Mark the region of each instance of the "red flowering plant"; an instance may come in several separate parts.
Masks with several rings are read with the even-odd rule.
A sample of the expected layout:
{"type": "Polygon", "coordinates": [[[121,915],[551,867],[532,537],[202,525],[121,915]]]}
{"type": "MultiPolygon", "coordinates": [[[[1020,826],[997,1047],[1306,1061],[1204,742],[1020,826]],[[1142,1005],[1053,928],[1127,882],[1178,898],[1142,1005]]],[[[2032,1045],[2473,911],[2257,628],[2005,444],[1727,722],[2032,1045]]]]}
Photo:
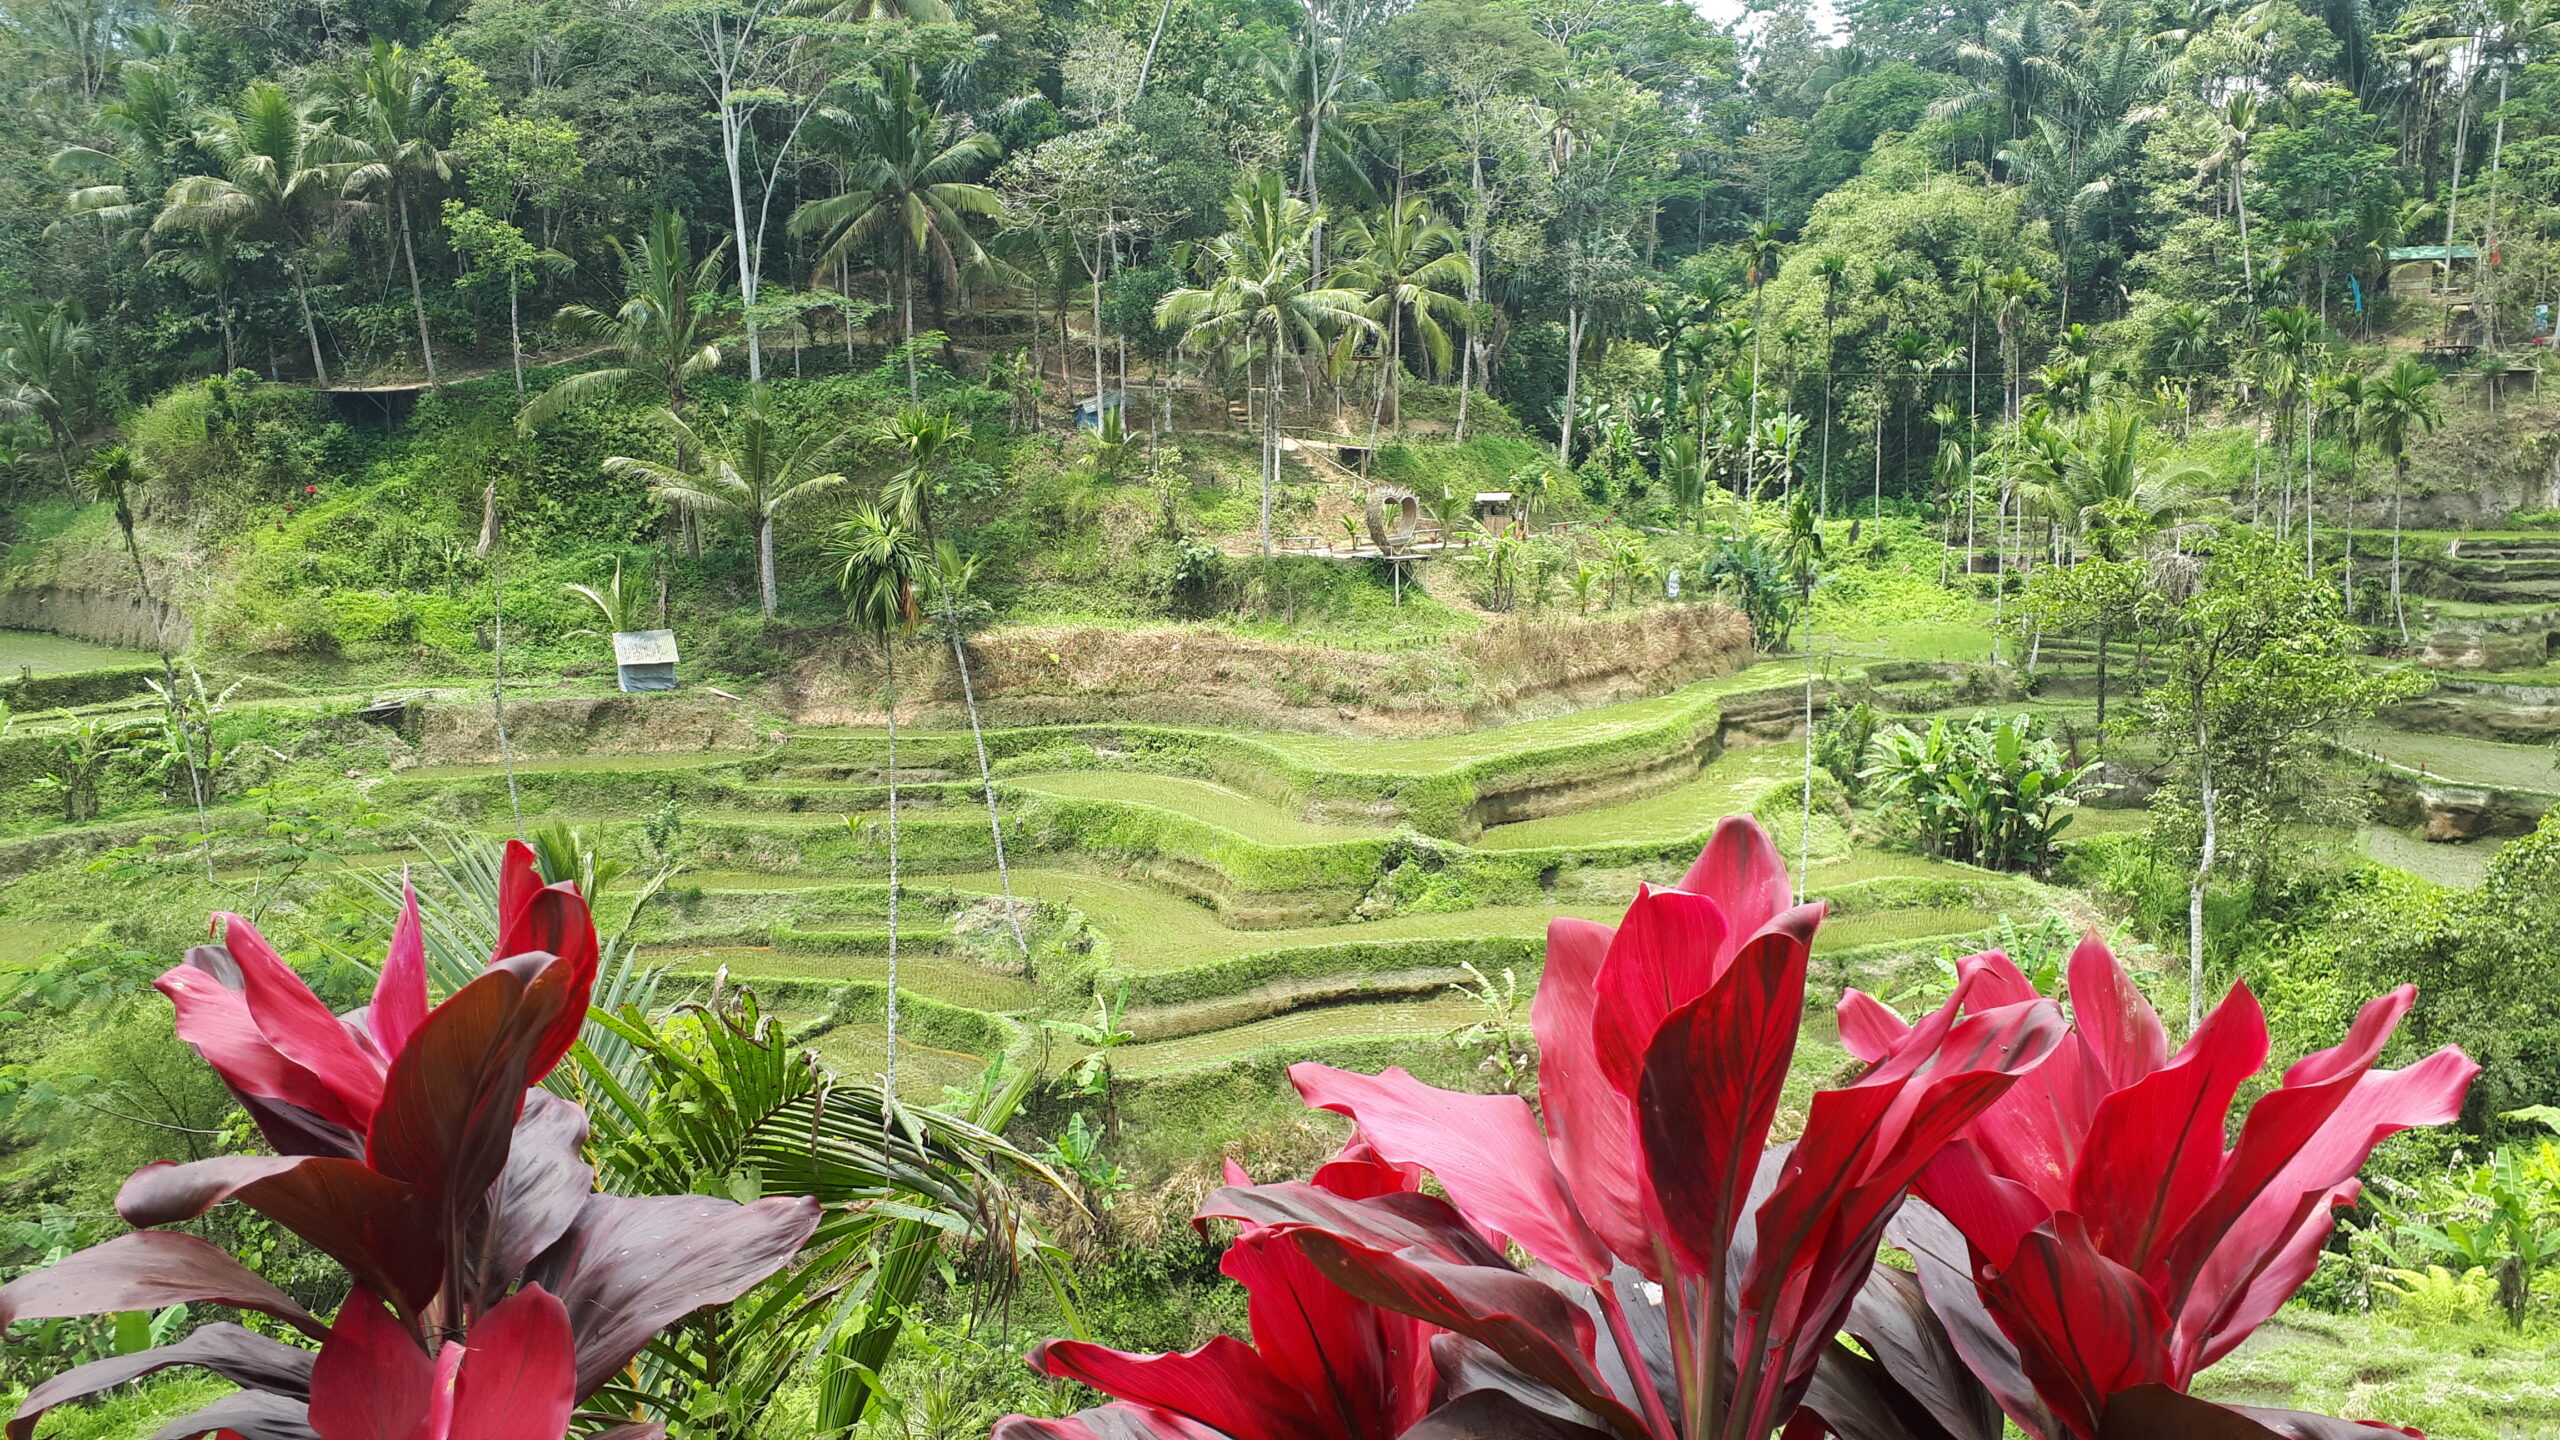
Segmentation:
{"type": "MultiPolygon", "coordinates": [[[[1081,1375],[1220,1435],[1531,1439],[1617,1435],[1632,1440],[1757,1440],[1793,1424],[1868,1440],[1997,1440],[1998,1419],[1906,1278],[1871,1284],[1880,1236],[1914,1174],[2062,1039],[2059,1009],[2039,997],[1966,1014],[1950,1001],[1851,1085],[1815,1094],[1797,1140],[1768,1145],[1802,1017],[1810,945],[1824,907],[1794,904],[1783,862],[1755,823],[1729,819],[1675,889],[1640,891],[1620,928],[1558,919],[1531,1021],[1540,1052],[1541,1101],[1439,1091],[1396,1069],[1374,1077],[1303,1064],[1291,1076],[1309,1103],[1348,1114],[1377,1160],[1430,1173],[1447,1199],[1402,1186],[1363,1195],[1326,1182],[1232,1186],[1213,1195],[1201,1215],[1240,1221],[1259,1250],[1284,1239],[1348,1300],[1434,1328],[1435,1406],[1408,1427],[1374,1408],[1360,1426],[1224,1429],[1229,1420],[1085,1366],[1081,1375]],[[1844,1328],[1863,1341],[1864,1355],[1837,1343],[1844,1328]]],[[[1199,1436],[1200,1429],[1114,1429],[1109,1407],[1078,1418],[1085,1430],[1017,1430],[1022,1437],[1199,1436]]],[[[1053,1372],[1087,1352],[1050,1347],[1035,1358],[1053,1372]]],[[[1358,1368],[1328,1352],[1326,1374],[1358,1368]]]]}
{"type": "MultiPolygon", "coordinates": [[[[2211,1405],[2185,1394],[2198,1372],[2232,1351],[2310,1276],[2338,1209],[2359,1195],[2356,1172],[2380,1141],[2405,1128],[2453,1121],[2477,1066],[2451,1046],[2396,1071],[2376,1063],[2415,995],[2405,986],[2364,1006],[2341,1044],[2298,1060],[2247,1112],[2233,1143],[2225,1144],[2229,1112],[2239,1089],[2262,1069],[2270,1047],[2262,1011],[2246,984],[2238,984],[2174,1056],[2159,1018],[2109,951],[2093,934],[2071,956],[2066,983],[2074,1021],[2069,1038],[1928,1163],[1890,1234],[1916,1261],[1920,1287],[1967,1363],[2015,1423],[2039,1440],[2127,1440],[2155,1435],[2372,1437],[2375,1429],[2314,1415],[2211,1405]]],[[[1917,1033],[1883,1005],[1853,990],[1840,1004],[1840,1032],[1851,1053],[1886,1065],[1917,1033]]],[[[2001,1014],[2036,993],[2007,957],[1992,951],[1961,962],[1953,1006],[2001,1014]]]]}
{"type": "Polygon", "coordinates": [[[560,1440],[575,1407],[625,1367],[656,1332],[694,1309],[731,1300],[790,1261],[819,1222],[814,1200],[771,1198],[745,1205],[699,1196],[622,1197],[595,1193],[582,1110],[536,1087],[578,1039],[599,957],[592,919],[574,885],[543,885],[527,846],[511,842],[502,860],[497,953],[477,977],[431,1007],[416,896],[408,895],[370,1006],[333,1015],[245,919],[216,916],[223,945],[200,947],[156,982],[177,1009],[177,1032],[219,1073],[276,1153],[144,1166],[119,1191],[117,1210],[135,1230],[0,1287],[0,1329],[17,1320],[204,1303],[266,1314],[320,1343],[316,1352],[225,1322],[203,1325],[178,1343],[73,1368],[32,1390],[8,1425],[9,1440],[26,1440],[48,1408],[175,1365],[204,1367],[243,1387],[161,1431],[160,1440],[224,1431],[255,1440],[560,1440]],[[213,1244],[166,1227],[234,1198],[297,1235],[348,1270],[353,1288],[327,1323],[213,1244]]]}

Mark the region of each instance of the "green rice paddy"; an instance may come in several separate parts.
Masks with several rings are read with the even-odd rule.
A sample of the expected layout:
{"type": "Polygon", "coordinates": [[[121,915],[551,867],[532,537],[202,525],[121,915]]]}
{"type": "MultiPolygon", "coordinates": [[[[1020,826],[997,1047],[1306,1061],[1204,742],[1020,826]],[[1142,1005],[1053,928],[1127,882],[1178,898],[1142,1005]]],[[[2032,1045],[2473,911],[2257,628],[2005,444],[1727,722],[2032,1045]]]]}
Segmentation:
{"type": "Polygon", "coordinates": [[[2348,743],[2400,766],[2455,783],[2560,794],[2560,764],[2549,746],[2505,743],[2454,735],[2363,728],[2349,734],[2348,743]]]}
{"type": "Polygon", "coordinates": [[[0,629],[0,677],[23,674],[46,675],[131,666],[154,658],[150,652],[105,646],[50,633],[0,629]]]}
{"type": "Polygon", "coordinates": [[[1127,801],[1173,811],[1266,844],[1287,845],[1323,843],[1378,834],[1382,828],[1307,822],[1270,803],[1207,780],[1130,771],[1073,771],[1009,776],[1003,784],[1048,795],[1127,801]]]}

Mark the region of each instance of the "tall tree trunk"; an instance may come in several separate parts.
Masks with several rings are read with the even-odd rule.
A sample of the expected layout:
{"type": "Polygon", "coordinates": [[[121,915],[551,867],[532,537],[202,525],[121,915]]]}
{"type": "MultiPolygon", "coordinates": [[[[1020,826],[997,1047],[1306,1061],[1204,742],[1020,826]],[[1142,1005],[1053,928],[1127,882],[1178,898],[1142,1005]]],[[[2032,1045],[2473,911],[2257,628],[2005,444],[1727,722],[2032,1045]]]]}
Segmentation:
{"type": "Polygon", "coordinates": [[[1279,390],[1284,381],[1282,369],[1282,349],[1276,340],[1271,352],[1269,389],[1265,397],[1262,490],[1260,498],[1259,543],[1262,556],[1267,559],[1272,555],[1272,520],[1274,495],[1279,467],[1279,390]]]}
{"type": "Polygon", "coordinates": [[[231,312],[227,297],[227,288],[218,288],[216,292],[216,306],[223,346],[224,362],[224,372],[226,376],[238,369],[231,312]]]}
{"type": "Polygon", "coordinates": [[[760,266],[750,230],[744,194],[743,130],[745,123],[737,98],[729,91],[724,78],[717,106],[724,163],[729,184],[738,277],[747,339],[751,382],[762,381],[762,356],[756,307],[760,278],[760,266]]]}
{"type": "MultiPolygon", "coordinates": [[[[152,622],[157,650],[162,664],[166,703],[172,725],[182,742],[191,793],[199,818],[199,832],[203,837],[206,876],[209,884],[216,880],[211,840],[213,832],[207,818],[208,798],[203,772],[197,764],[193,728],[183,707],[161,609],[152,597],[147,571],[140,553],[129,502],[120,488],[115,497],[116,515],[135,574],[142,607],[152,622]]],[[[211,744],[208,736],[207,750],[210,761],[211,744]]]]}
{"type": "Polygon", "coordinates": [[[2196,708],[2196,735],[2202,834],[2199,860],[2189,888],[2188,915],[2190,978],[2189,1035],[2201,1028],[2205,985],[2204,948],[2204,906],[2207,886],[2217,853],[2217,797],[2214,789],[2209,749],[2209,734],[2203,711],[2203,698],[2200,690],[2191,696],[2196,708]]]}
{"type": "Polygon", "coordinates": [[[515,393],[520,406],[524,400],[525,390],[523,374],[523,350],[520,330],[519,279],[511,265],[508,290],[511,351],[515,393]]]}
{"type": "Polygon", "coordinates": [[[882,638],[887,707],[889,852],[887,886],[888,976],[885,1015],[886,1044],[883,1082],[889,1094],[896,1094],[900,965],[899,942],[900,896],[899,874],[900,852],[896,704],[894,669],[895,635],[885,633],[882,638]]]}
{"type": "Polygon", "coordinates": [[[316,383],[322,389],[328,388],[330,383],[309,299],[307,280],[301,260],[297,257],[287,263],[293,278],[298,305],[315,368],[316,383]]]}
{"type": "Polygon", "coordinates": [[[963,684],[964,696],[982,779],[982,789],[987,809],[996,862],[1008,920],[1020,957],[1028,964],[1027,942],[1011,887],[1000,818],[992,785],[992,777],[965,647],[957,626],[945,612],[954,660],[963,684]]]}
{"type": "Polygon", "coordinates": [[[762,617],[770,621],[777,614],[778,600],[774,546],[774,519],[769,515],[759,515],[756,522],[761,609],[762,617]]]}
{"type": "Polygon", "coordinates": [[[415,258],[413,234],[404,194],[395,193],[404,259],[413,301],[413,308],[424,367],[431,387],[440,387],[440,380],[423,302],[423,294],[415,258]]]}
{"type": "Polygon", "coordinates": [[[2393,531],[2391,553],[2390,599],[2403,646],[2410,642],[2402,591],[2402,509],[2407,469],[2405,456],[2396,456],[2393,501],[2393,531]]]}
{"type": "Polygon", "coordinates": [[[1578,384],[1579,357],[1586,320],[1582,307],[1578,303],[1569,308],[1567,374],[1567,382],[1563,402],[1558,453],[1559,464],[1570,471],[1572,465],[1572,447],[1578,384]]]}

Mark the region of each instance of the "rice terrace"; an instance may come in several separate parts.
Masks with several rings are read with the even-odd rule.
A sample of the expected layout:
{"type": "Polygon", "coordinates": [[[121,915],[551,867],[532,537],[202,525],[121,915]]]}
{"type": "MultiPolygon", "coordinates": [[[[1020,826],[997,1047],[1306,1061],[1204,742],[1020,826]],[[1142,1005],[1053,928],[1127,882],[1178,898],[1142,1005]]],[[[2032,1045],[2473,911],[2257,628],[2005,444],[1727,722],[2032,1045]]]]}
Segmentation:
{"type": "Polygon", "coordinates": [[[0,625],[0,1390],[12,1440],[2510,1440],[2560,1434],[2560,403],[2544,384],[2560,292],[2560,12],[2545,0],[1885,4],[1878,0],[454,0],[0,0],[0,625]]]}

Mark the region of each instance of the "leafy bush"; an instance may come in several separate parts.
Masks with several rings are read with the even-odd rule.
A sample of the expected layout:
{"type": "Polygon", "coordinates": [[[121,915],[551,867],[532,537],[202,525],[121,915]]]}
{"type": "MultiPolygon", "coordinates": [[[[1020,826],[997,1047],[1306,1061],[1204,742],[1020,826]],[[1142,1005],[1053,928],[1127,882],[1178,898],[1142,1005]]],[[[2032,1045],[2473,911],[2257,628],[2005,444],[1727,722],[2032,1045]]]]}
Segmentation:
{"type": "Polygon", "coordinates": [[[1998,719],[1977,715],[1954,727],[1939,718],[1923,734],[1899,725],[1877,736],[1875,761],[1865,773],[1888,802],[1888,813],[1908,827],[1931,854],[2008,870],[2042,870],[2052,863],[2055,841],[2070,822],[2075,790],[2097,769],[2096,764],[2072,765],[2032,713],[1998,719]]]}

